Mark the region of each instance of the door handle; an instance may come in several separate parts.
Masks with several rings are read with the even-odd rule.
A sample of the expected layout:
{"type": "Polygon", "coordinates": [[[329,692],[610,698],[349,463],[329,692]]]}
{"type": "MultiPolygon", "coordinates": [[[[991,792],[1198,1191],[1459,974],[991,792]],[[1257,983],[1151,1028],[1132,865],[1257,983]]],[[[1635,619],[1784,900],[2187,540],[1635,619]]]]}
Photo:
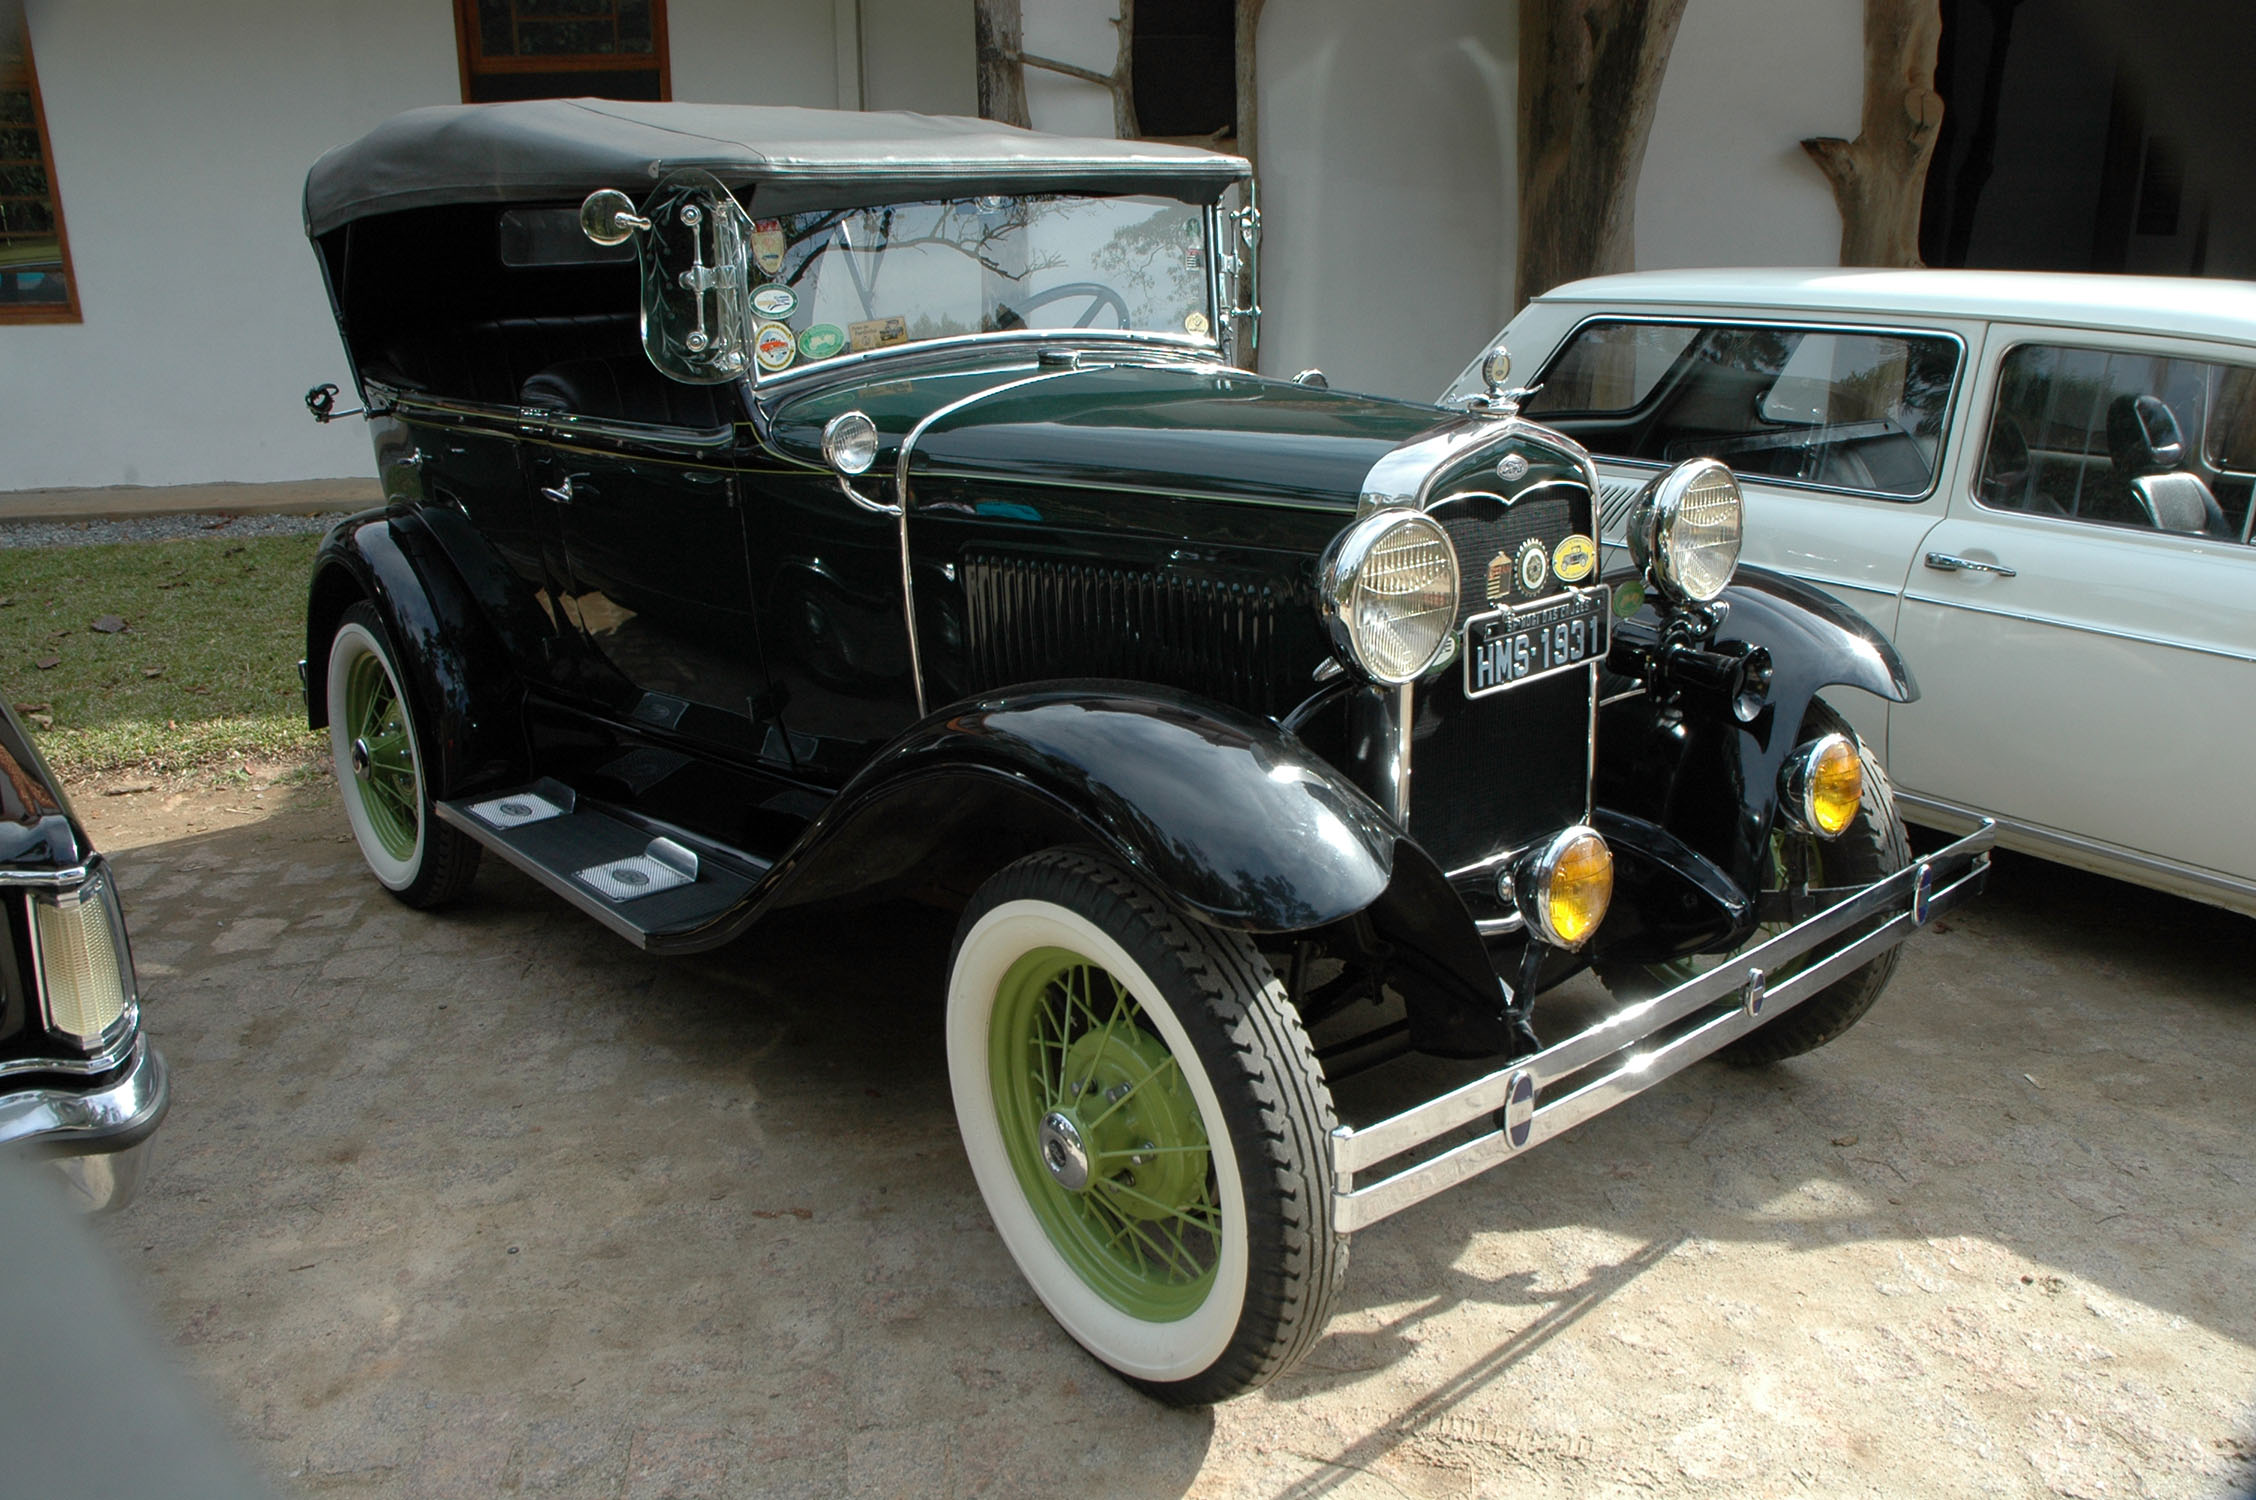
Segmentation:
{"type": "Polygon", "coordinates": [[[1924,561],[1926,567],[1940,571],[1956,571],[1963,570],[1988,573],[2005,578],[2017,577],[2016,569],[1999,564],[1965,558],[1942,552],[1927,552],[1924,561]]]}
{"type": "Polygon", "coordinates": [[[574,501],[574,480],[587,477],[583,475],[566,475],[558,485],[541,487],[539,493],[557,504],[568,505],[574,501]]]}

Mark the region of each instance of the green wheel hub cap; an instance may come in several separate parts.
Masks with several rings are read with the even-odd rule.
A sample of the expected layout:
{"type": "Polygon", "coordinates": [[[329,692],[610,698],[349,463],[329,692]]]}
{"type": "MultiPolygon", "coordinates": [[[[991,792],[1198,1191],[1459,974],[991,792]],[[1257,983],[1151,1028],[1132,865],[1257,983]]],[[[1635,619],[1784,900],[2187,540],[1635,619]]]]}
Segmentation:
{"type": "Polygon", "coordinates": [[[375,838],[389,856],[404,861],[413,856],[420,824],[420,790],[418,769],[403,709],[394,684],[381,658],[371,652],[358,656],[349,666],[346,687],[346,728],[352,737],[348,794],[357,797],[375,838]]]}
{"type": "Polygon", "coordinates": [[[1208,1133],[1181,1066],[1135,999],[1107,970],[1068,950],[1045,947],[1020,957],[1000,983],[990,1024],[991,1073],[1003,1143],[1020,1186],[1052,1244],[1087,1285],[1118,1309],[1146,1321],[1174,1321],[1197,1310],[1213,1285],[1219,1259],[1221,1226],[1208,1133]]]}

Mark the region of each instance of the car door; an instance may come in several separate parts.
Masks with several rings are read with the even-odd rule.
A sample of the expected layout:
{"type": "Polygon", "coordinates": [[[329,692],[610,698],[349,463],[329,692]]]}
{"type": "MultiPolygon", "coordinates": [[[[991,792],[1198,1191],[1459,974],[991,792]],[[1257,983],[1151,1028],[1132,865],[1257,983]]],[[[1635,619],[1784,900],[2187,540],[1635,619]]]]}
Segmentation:
{"type": "Polygon", "coordinates": [[[558,604],[591,655],[610,670],[589,679],[601,708],[621,718],[741,756],[757,756],[772,711],[746,556],[731,388],[689,387],[666,379],[640,357],[572,362],[528,383],[527,394],[542,404],[525,409],[528,484],[559,516],[570,587],[558,604]]]}
{"type": "Polygon", "coordinates": [[[1996,815],[2039,834],[2037,847],[2072,861],[2089,846],[2247,881],[2256,880],[2256,807],[2241,792],[2246,747],[2256,730],[2256,552],[2247,544],[2254,422],[2247,419],[2256,361],[2250,353],[2153,339],[1997,326],[1988,371],[1973,397],[1985,420],[1978,460],[1950,498],[1948,514],[1922,542],[1905,587],[1896,640],[1920,680],[1922,698],[1892,715],[1889,765],[1909,811],[1937,806],[1996,815]],[[2176,510],[2138,498],[2142,483],[2192,501],[2176,510]]]}
{"type": "MultiPolygon", "coordinates": [[[[1892,633],[1908,555],[1942,514],[1946,438],[1980,325],[1947,322],[1858,324],[1833,318],[1788,322],[1730,312],[1702,316],[1594,315],[1578,325],[1547,364],[1527,412],[1585,443],[1599,460],[1602,484],[1601,539],[1621,541],[1634,494],[1651,477],[1687,457],[1712,456],[1727,462],[1741,482],[1746,508],[1743,559],[1823,587],[1886,633],[1892,633]]],[[[1885,760],[1889,705],[1865,694],[1840,693],[1835,704],[1885,760]]]]}

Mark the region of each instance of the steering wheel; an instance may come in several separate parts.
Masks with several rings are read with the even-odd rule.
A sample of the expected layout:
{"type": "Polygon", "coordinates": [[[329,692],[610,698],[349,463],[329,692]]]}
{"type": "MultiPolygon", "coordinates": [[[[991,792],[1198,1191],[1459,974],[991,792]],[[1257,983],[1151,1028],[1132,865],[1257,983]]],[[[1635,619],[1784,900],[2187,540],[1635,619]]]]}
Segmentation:
{"type": "Polygon", "coordinates": [[[1025,327],[1024,315],[1049,303],[1073,297],[1087,297],[1090,304],[1072,326],[1080,329],[1092,326],[1099,312],[1108,306],[1114,311],[1120,329],[1131,327],[1131,314],[1123,296],[1115,289],[1105,284],[1087,281],[1060,283],[1030,294],[1014,307],[997,306],[995,316],[998,328],[1025,327]]]}

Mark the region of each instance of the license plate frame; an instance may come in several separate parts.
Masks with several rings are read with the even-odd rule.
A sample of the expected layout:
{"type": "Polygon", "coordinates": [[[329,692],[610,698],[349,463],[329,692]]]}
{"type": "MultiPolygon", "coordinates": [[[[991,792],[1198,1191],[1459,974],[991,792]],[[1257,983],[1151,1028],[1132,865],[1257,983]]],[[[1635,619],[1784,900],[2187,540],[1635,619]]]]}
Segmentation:
{"type": "Polygon", "coordinates": [[[1562,672],[1589,667],[1604,658],[1610,638],[1609,591],[1601,587],[1575,590],[1473,616],[1464,623],[1460,650],[1465,698],[1489,697],[1562,672]]]}

